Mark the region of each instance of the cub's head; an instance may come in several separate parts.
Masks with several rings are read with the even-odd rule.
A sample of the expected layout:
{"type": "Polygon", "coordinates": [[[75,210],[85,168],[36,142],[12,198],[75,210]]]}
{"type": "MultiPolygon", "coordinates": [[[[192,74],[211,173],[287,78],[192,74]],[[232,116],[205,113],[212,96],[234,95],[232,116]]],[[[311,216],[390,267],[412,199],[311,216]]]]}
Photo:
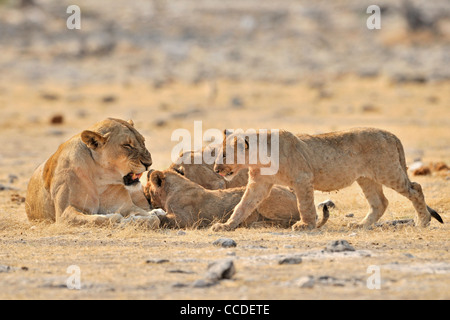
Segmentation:
{"type": "Polygon", "coordinates": [[[171,209],[166,207],[166,204],[169,198],[171,197],[177,201],[182,201],[186,197],[192,198],[192,188],[202,188],[178,173],[169,169],[163,171],[153,170],[149,171],[147,184],[144,188],[144,194],[154,208],[160,208],[166,211],[171,209]]]}
{"type": "Polygon", "coordinates": [[[249,137],[239,133],[228,134],[227,130],[225,130],[223,143],[221,147],[218,152],[215,163],[214,171],[222,176],[227,180],[231,180],[235,175],[240,170],[248,167],[249,159],[249,137]]]}
{"type": "Polygon", "coordinates": [[[204,187],[204,188],[212,190],[222,189],[226,189],[226,184],[224,180],[221,176],[214,172],[214,164],[208,164],[203,161],[203,152],[193,151],[187,151],[180,154],[176,162],[171,165],[169,169],[204,187]]]}
{"type": "Polygon", "coordinates": [[[152,164],[152,159],[150,154],[145,145],[145,140],[141,134],[134,128],[134,124],[131,120],[127,122],[122,120],[110,118],[97,124],[90,130],[83,131],[81,134],[81,141],[89,148],[93,158],[103,168],[118,172],[122,175],[124,184],[129,185],[137,184],[143,172],[147,170],[152,164]]]}

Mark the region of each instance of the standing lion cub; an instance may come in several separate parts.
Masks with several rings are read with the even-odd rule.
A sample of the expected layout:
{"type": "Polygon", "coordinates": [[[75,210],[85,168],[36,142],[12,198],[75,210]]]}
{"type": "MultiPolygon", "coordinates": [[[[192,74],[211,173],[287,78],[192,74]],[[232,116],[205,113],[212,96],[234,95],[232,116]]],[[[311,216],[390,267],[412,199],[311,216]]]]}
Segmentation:
{"type": "Polygon", "coordinates": [[[160,222],[157,216],[148,213],[150,207],[143,194],[139,179],[152,163],[151,155],[145,146],[145,141],[141,134],[135,129],[132,121],[125,121],[117,119],[108,119],[94,125],[91,129],[82,132],[63,144],[59,148],[46,162],[39,166],[32,176],[28,186],[26,209],[29,220],[47,220],[55,222],[65,221],[71,224],[82,224],[89,223],[102,224],[119,221],[124,216],[133,215],[143,217],[149,227],[158,227],[160,222]]]}
{"type": "Polygon", "coordinates": [[[293,189],[297,197],[301,220],[292,226],[293,230],[309,230],[316,227],[316,212],[314,204],[314,190],[330,192],[349,186],[355,181],[359,184],[370,205],[369,213],[358,225],[364,227],[372,226],[385,212],[388,202],[383,193],[383,185],[391,188],[406,197],[412,202],[417,213],[416,224],[425,228],[430,222],[431,216],[442,223],[441,217],[432,209],[426,205],[421,186],[408,178],[404,152],[401,142],[396,136],[383,130],[368,128],[362,128],[346,131],[315,135],[295,135],[287,131],[273,132],[263,137],[257,131],[249,134],[234,133],[225,138],[216,158],[215,171],[224,176],[231,177],[244,168],[249,168],[249,180],[243,197],[226,223],[217,223],[211,228],[215,231],[235,229],[268,195],[274,184],[286,185],[293,189]],[[262,169],[270,167],[267,163],[262,164],[257,154],[258,150],[253,141],[267,141],[267,150],[278,153],[278,171],[271,175],[262,175],[262,169]],[[272,145],[272,134],[278,134],[276,145],[272,145]],[[239,152],[244,155],[242,164],[237,161],[239,152]],[[256,163],[251,165],[249,159],[257,159],[256,163]],[[235,152],[231,155],[227,154],[230,150],[235,152]]]}

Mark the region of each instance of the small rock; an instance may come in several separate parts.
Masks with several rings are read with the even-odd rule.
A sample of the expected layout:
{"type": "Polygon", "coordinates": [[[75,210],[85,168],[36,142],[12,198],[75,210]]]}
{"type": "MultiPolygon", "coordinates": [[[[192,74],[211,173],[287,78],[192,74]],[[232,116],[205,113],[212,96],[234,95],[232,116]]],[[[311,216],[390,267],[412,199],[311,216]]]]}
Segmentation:
{"type": "Polygon", "coordinates": [[[298,256],[292,256],[288,257],[285,257],[278,261],[278,264],[282,265],[283,264],[298,264],[302,263],[302,258],[298,256]]]}
{"type": "Polygon", "coordinates": [[[160,264],[167,263],[170,261],[167,259],[149,259],[151,260],[146,260],[146,263],[149,264],[160,264]]]}
{"type": "Polygon", "coordinates": [[[195,274],[195,272],[186,270],[178,269],[171,269],[167,270],[168,273],[172,273],[187,274],[195,274]]]}
{"type": "Polygon", "coordinates": [[[167,125],[168,124],[167,120],[163,119],[158,119],[154,121],[155,126],[159,127],[163,127],[167,125]]]}
{"type": "Polygon", "coordinates": [[[237,244],[233,239],[227,238],[221,238],[213,242],[213,245],[218,246],[225,247],[223,248],[236,247],[237,245],[237,244]]]}
{"type": "Polygon", "coordinates": [[[300,278],[295,281],[295,285],[301,288],[312,288],[315,284],[315,280],[313,276],[305,276],[300,278]]]}
{"type": "Polygon", "coordinates": [[[352,213],[348,214],[346,214],[345,217],[350,218],[354,217],[354,214],[352,213]]]}
{"type": "Polygon", "coordinates": [[[186,232],[182,230],[179,230],[177,233],[177,235],[186,235],[186,232]]]}
{"type": "Polygon", "coordinates": [[[175,283],[171,286],[174,288],[184,288],[189,286],[189,285],[184,283],[178,282],[175,283]]]}
{"type": "Polygon", "coordinates": [[[204,279],[198,279],[191,285],[195,288],[204,288],[213,286],[217,284],[218,282],[219,281],[215,281],[204,279]]]}
{"type": "Polygon", "coordinates": [[[231,279],[236,272],[235,266],[234,265],[233,260],[219,260],[221,261],[216,261],[209,264],[208,267],[208,271],[206,277],[206,278],[210,280],[214,280],[231,279]]]}
{"type": "Polygon", "coordinates": [[[12,194],[11,197],[11,201],[16,203],[19,204],[25,203],[26,199],[26,198],[21,196],[18,194],[12,194]]]}
{"type": "Polygon", "coordinates": [[[317,282],[321,284],[334,286],[338,286],[340,287],[345,286],[345,281],[343,280],[338,279],[331,276],[326,275],[324,276],[320,276],[317,280],[317,282]]]}
{"type": "Polygon", "coordinates": [[[413,219],[401,219],[397,220],[390,220],[382,222],[379,222],[374,225],[377,227],[385,227],[401,225],[409,225],[414,226],[415,224],[413,219]]]}
{"type": "Polygon", "coordinates": [[[57,114],[59,115],[55,115],[51,117],[50,122],[51,125],[60,125],[64,123],[64,117],[65,116],[57,114]]]}
{"type": "Polygon", "coordinates": [[[412,259],[415,258],[412,254],[408,253],[404,253],[404,257],[405,256],[412,259]]]}
{"type": "Polygon", "coordinates": [[[10,266],[0,265],[0,273],[5,273],[11,271],[12,269],[10,266]]]}
{"type": "Polygon", "coordinates": [[[380,109],[377,107],[371,104],[365,104],[361,106],[361,111],[364,113],[373,113],[380,112],[380,109]]]}
{"type": "Polygon", "coordinates": [[[47,134],[53,136],[61,136],[65,134],[65,132],[61,130],[55,129],[51,129],[49,130],[48,130],[47,134]]]}
{"type": "Polygon", "coordinates": [[[295,247],[292,245],[284,245],[283,247],[286,249],[292,249],[295,247]]]}
{"type": "Polygon", "coordinates": [[[240,109],[244,107],[244,103],[242,98],[238,96],[235,96],[231,98],[230,103],[233,108],[237,108],[240,109]]]}
{"type": "Polygon", "coordinates": [[[41,96],[42,99],[50,101],[55,101],[60,99],[60,98],[57,94],[51,93],[42,93],[41,96]]]}
{"type": "Polygon", "coordinates": [[[0,191],[15,190],[15,189],[9,186],[7,186],[0,184],[0,191]]]}
{"type": "Polygon", "coordinates": [[[355,249],[345,240],[336,240],[329,242],[325,248],[325,251],[332,252],[338,252],[351,251],[355,251],[355,249]]]}
{"type": "Polygon", "coordinates": [[[118,99],[114,96],[112,95],[107,95],[103,97],[102,100],[103,103],[113,103],[118,99]]]}
{"type": "Polygon", "coordinates": [[[16,182],[19,178],[18,176],[13,174],[9,174],[8,177],[10,185],[11,184],[15,183],[15,180],[16,182]]]}

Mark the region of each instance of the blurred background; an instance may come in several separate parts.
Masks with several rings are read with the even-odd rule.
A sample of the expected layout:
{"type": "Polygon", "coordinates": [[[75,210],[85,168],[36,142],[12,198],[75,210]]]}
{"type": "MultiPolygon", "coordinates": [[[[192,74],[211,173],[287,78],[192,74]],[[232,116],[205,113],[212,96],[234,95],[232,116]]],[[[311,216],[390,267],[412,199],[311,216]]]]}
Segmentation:
{"type": "Polygon", "coordinates": [[[0,0],[0,172],[4,176],[13,171],[24,177],[23,184],[38,164],[48,158],[64,140],[106,117],[133,118],[138,129],[148,138],[148,147],[153,155],[156,169],[170,165],[170,150],[177,143],[170,140],[172,131],[177,128],[193,129],[193,120],[203,120],[203,128],[282,128],[298,132],[315,133],[361,126],[372,126],[391,130],[403,140],[409,162],[417,159],[450,161],[450,0],[390,0],[382,1],[342,0],[338,1],[266,0],[138,0],[132,1],[88,0],[67,1],[45,0],[0,0]],[[81,30],[70,30],[66,27],[67,7],[74,4],[81,8],[81,30]],[[373,3],[381,8],[381,30],[369,30],[365,24],[370,15],[365,11],[373,3]]]}

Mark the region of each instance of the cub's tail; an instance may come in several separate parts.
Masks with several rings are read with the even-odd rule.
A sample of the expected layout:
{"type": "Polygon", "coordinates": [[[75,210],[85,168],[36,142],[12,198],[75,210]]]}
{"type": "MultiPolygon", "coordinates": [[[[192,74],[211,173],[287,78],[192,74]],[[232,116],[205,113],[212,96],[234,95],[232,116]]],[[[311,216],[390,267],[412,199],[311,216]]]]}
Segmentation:
{"type": "Polygon", "coordinates": [[[330,200],[326,200],[318,205],[319,210],[321,208],[322,208],[323,216],[322,214],[322,219],[318,223],[316,227],[319,228],[321,227],[328,221],[329,217],[329,209],[327,208],[335,208],[335,204],[330,200]]]}
{"type": "Polygon", "coordinates": [[[430,215],[442,224],[444,223],[443,220],[439,214],[433,209],[428,206],[427,207],[428,212],[429,210],[430,215]]]}

